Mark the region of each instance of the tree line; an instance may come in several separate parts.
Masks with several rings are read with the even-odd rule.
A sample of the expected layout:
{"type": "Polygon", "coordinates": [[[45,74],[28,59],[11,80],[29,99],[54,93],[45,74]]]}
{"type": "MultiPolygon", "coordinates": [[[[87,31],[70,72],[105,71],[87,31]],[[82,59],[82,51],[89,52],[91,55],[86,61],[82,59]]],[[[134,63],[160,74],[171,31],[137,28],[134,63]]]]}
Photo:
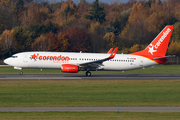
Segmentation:
{"type": "Polygon", "coordinates": [[[112,47],[119,47],[119,53],[129,53],[144,49],[166,25],[174,25],[172,36],[168,50],[168,54],[180,55],[180,0],[169,0],[165,1],[157,0],[141,0],[137,2],[136,0],[130,0],[126,3],[118,3],[114,2],[110,5],[105,3],[101,3],[97,0],[92,3],[89,3],[84,0],[80,0],[80,3],[76,5],[72,0],[62,1],[58,3],[37,1],[34,2],[30,0],[0,0],[0,57],[3,59],[15,53],[26,51],[58,51],[77,52],[81,51],[86,52],[107,52],[112,47]]]}

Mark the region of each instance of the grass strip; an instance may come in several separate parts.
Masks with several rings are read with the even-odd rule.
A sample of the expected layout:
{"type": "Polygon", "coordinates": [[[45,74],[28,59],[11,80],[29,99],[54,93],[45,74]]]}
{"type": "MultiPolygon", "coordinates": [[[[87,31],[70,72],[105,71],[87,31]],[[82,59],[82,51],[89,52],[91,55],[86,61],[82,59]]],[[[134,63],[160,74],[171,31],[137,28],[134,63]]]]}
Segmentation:
{"type": "Polygon", "coordinates": [[[115,112],[0,112],[0,120],[22,120],[26,119],[31,120],[71,120],[69,119],[78,120],[161,120],[179,120],[180,118],[180,114],[178,113],[140,113],[122,112],[119,113],[115,112]]]}
{"type": "Polygon", "coordinates": [[[17,106],[115,106],[119,103],[120,106],[180,106],[180,91],[179,87],[180,85],[180,81],[176,80],[170,81],[172,80],[145,80],[147,81],[139,80],[134,81],[132,80],[90,80],[66,80],[62,81],[48,80],[49,81],[41,80],[35,81],[0,81],[0,106],[4,107],[17,106]]]}

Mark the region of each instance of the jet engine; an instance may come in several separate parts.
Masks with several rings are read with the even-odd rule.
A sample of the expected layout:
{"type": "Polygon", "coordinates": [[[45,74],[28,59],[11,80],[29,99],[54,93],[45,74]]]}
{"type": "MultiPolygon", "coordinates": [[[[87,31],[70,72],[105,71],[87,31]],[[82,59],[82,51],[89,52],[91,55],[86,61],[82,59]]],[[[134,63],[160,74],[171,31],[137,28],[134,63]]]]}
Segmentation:
{"type": "Polygon", "coordinates": [[[61,70],[62,72],[73,73],[78,73],[79,69],[79,66],[77,65],[68,64],[64,64],[61,66],[61,70]]]}

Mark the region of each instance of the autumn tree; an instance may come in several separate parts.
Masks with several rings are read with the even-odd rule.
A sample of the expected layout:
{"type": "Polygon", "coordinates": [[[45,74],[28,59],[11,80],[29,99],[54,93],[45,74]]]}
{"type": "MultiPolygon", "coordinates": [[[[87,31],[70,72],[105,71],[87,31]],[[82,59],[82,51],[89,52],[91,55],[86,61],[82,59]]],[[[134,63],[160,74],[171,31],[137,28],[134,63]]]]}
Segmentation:
{"type": "Polygon", "coordinates": [[[17,26],[16,21],[14,18],[15,17],[12,10],[11,9],[11,8],[4,5],[2,5],[4,4],[0,2],[0,34],[4,31],[2,30],[8,29],[8,30],[12,29],[16,24],[17,26]]]}
{"type": "Polygon", "coordinates": [[[22,0],[18,0],[15,5],[14,13],[15,13],[17,21],[18,21],[20,17],[25,9],[24,5],[24,1],[22,0]]]}
{"type": "Polygon", "coordinates": [[[49,39],[51,44],[52,50],[53,51],[59,51],[56,49],[56,45],[57,46],[60,44],[56,41],[59,41],[57,39],[57,35],[51,32],[50,32],[46,34],[45,33],[45,38],[46,36],[48,40],[49,39]]]}
{"type": "Polygon", "coordinates": [[[31,46],[34,41],[35,37],[35,33],[30,31],[28,28],[19,26],[14,28],[13,28],[15,32],[15,43],[16,41],[15,47],[16,45],[15,49],[16,47],[15,52],[17,52],[27,51],[31,50],[31,46]]]}
{"type": "Polygon", "coordinates": [[[86,0],[80,0],[80,4],[87,4],[86,0]]]}
{"type": "Polygon", "coordinates": [[[15,5],[12,0],[1,0],[0,3],[2,5],[9,8],[13,9],[14,6],[15,8],[15,5]]]}
{"type": "Polygon", "coordinates": [[[32,50],[37,51],[51,51],[52,50],[51,41],[50,39],[43,35],[39,36],[41,37],[36,38],[33,44],[32,45],[32,50]]]}
{"type": "Polygon", "coordinates": [[[63,32],[63,34],[67,35],[67,38],[69,42],[69,47],[68,51],[78,52],[81,51],[88,51],[90,45],[89,36],[85,31],[85,30],[78,28],[70,28],[63,32]]]}
{"type": "MultiPolygon", "coordinates": [[[[57,8],[61,7],[60,6],[60,3],[47,4],[49,3],[46,2],[42,2],[44,3],[39,4],[41,5],[37,4],[39,7],[38,7],[42,13],[43,11],[43,13],[48,16],[45,17],[49,18],[49,15],[50,17],[52,13],[57,10],[57,8]]],[[[34,2],[33,6],[35,6],[36,4],[34,2]],[[35,4],[35,5],[34,5],[34,4],[35,4]]],[[[31,4],[32,6],[32,3],[31,4]]]]}
{"type": "Polygon", "coordinates": [[[12,54],[13,45],[15,44],[15,34],[14,30],[5,30],[2,34],[1,38],[0,39],[1,48],[3,53],[5,57],[11,56],[12,54]]]}
{"type": "Polygon", "coordinates": [[[62,33],[56,34],[55,34],[51,32],[47,34],[46,33],[47,38],[51,40],[51,46],[53,51],[57,51],[62,52],[70,50],[69,49],[69,43],[67,35],[62,33]]]}
{"type": "Polygon", "coordinates": [[[64,12],[65,18],[66,16],[66,22],[68,18],[68,16],[70,16],[74,14],[74,9],[71,8],[69,4],[65,9],[64,12]]]}
{"type": "Polygon", "coordinates": [[[120,33],[120,28],[119,30],[120,26],[120,23],[118,19],[116,17],[115,21],[111,22],[110,25],[111,26],[106,27],[106,32],[111,33],[109,32],[113,32],[115,35],[119,35],[120,33]]]}
{"type": "Polygon", "coordinates": [[[134,45],[135,44],[139,44],[141,48],[141,45],[146,45],[146,44],[151,42],[155,37],[159,31],[157,31],[158,28],[153,26],[157,26],[155,25],[151,25],[149,28],[149,21],[151,21],[150,17],[148,20],[149,15],[150,11],[148,10],[152,8],[144,8],[144,6],[140,3],[138,2],[133,5],[132,10],[128,19],[128,22],[124,28],[120,35],[121,39],[122,39],[128,43],[125,47],[130,47],[134,45]],[[153,29],[157,28],[156,29],[156,30],[153,29]]]}
{"type": "Polygon", "coordinates": [[[24,7],[24,1],[22,0],[18,0],[16,3],[16,7],[15,5],[17,12],[17,13],[21,13],[25,8],[24,7]]]}
{"type": "Polygon", "coordinates": [[[40,34],[45,34],[50,32],[51,31],[53,33],[57,33],[58,27],[59,26],[57,26],[50,21],[46,24],[42,24],[32,25],[29,27],[29,29],[31,32],[35,32],[36,37],[40,36],[40,34]]]}
{"type": "Polygon", "coordinates": [[[136,44],[132,46],[129,50],[130,53],[136,52],[140,50],[140,48],[138,44],[136,44]]]}
{"type": "Polygon", "coordinates": [[[97,21],[97,22],[101,23],[105,21],[105,13],[103,12],[104,8],[99,5],[99,0],[97,0],[93,2],[92,9],[89,13],[89,15],[86,15],[86,19],[93,20],[97,21]]]}
{"type": "Polygon", "coordinates": [[[95,22],[91,23],[90,26],[90,27],[88,31],[89,31],[90,39],[90,41],[92,49],[91,53],[92,52],[104,52],[104,48],[106,47],[106,43],[104,39],[103,38],[104,34],[105,36],[105,30],[103,26],[103,25],[98,22],[93,23],[95,22]]]}
{"type": "Polygon", "coordinates": [[[174,28],[172,34],[172,40],[175,41],[180,42],[180,22],[178,22],[174,24],[174,28]]]}
{"type": "Polygon", "coordinates": [[[0,21],[0,34],[6,29],[6,25],[4,24],[0,21]]]}
{"type": "Polygon", "coordinates": [[[154,0],[148,0],[145,5],[145,7],[147,7],[151,8],[151,5],[156,1],[154,0]]]}
{"type": "MultiPolygon", "coordinates": [[[[15,33],[15,42],[13,45],[12,52],[28,51],[37,48],[32,46],[41,46],[42,51],[46,49],[42,46],[44,45],[47,49],[45,50],[61,51],[82,51],[80,50],[91,52],[105,52],[110,47],[114,47],[118,46],[121,52],[128,53],[130,47],[138,44],[140,50],[146,45],[150,43],[164,27],[168,24],[174,24],[174,29],[172,35],[172,41],[175,42],[176,41],[178,45],[180,37],[179,33],[180,29],[179,25],[180,17],[180,0],[137,0],[131,0],[127,3],[117,4],[111,4],[99,3],[99,0],[95,0],[92,4],[85,2],[88,0],[80,0],[81,3],[77,5],[71,0],[62,1],[58,3],[49,4],[49,3],[42,0],[36,3],[29,3],[23,0],[0,0],[0,37],[5,29],[9,30],[13,29],[15,33]],[[45,44],[49,40],[52,47],[53,48],[49,49],[45,44]]],[[[179,55],[178,51],[176,54],[179,55]]]]}
{"type": "Polygon", "coordinates": [[[137,1],[137,3],[133,5],[132,10],[130,13],[128,20],[128,24],[126,24],[126,25],[122,32],[121,31],[121,36],[123,36],[127,35],[128,29],[131,29],[131,26],[134,25],[139,24],[143,24],[143,22],[141,22],[145,19],[143,19],[141,14],[142,12],[142,7],[141,3],[138,3],[137,1]]]}
{"type": "Polygon", "coordinates": [[[129,15],[130,17],[130,13],[132,9],[133,8],[128,8],[130,9],[124,10],[120,13],[120,19],[121,17],[120,21],[120,25],[119,28],[120,34],[126,25],[128,21],[129,15]]]}
{"type": "Polygon", "coordinates": [[[68,23],[72,23],[70,22],[75,19],[75,15],[74,14],[76,10],[76,6],[72,0],[66,0],[66,2],[62,2],[61,7],[54,12],[53,16],[54,16],[52,20],[53,20],[53,22],[58,24],[59,25],[66,27],[70,24],[68,23]]]}
{"type": "Polygon", "coordinates": [[[124,54],[128,54],[129,53],[129,49],[130,48],[124,47],[120,52],[124,54]]]}
{"type": "Polygon", "coordinates": [[[39,8],[34,8],[32,7],[27,10],[24,10],[22,13],[20,20],[21,20],[21,25],[27,27],[31,26],[32,25],[36,25],[41,24],[47,19],[47,15],[46,17],[45,13],[41,12],[39,8]]]}
{"type": "Polygon", "coordinates": [[[163,28],[167,25],[172,25],[176,23],[177,22],[179,21],[173,16],[169,16],[168,18],[164,19],[164,20],[160,26],[159,29],[159,31],[163,30],[163,28]]]}
{"type": "Polygon", "coordinates": [[[115,45],[115,34],[112,32],[108,33],[105,33],[107,34],[103,37],[107,42],[109,48],[113,47],[117,47],[115,45]]]}
{"type": "Polygon", "coordinates": [[[180,43],[179,43],[176,41],[172,41],[168,48],[167,54],[172,55],[180,55],[180,43]]]}
{"type": "Polygon", "coordinates": [[[88,3],[86,3],[82,2],[81,4],[80,2],[76,8],[76,13],[75,14],[77,18],[85,19],[88,20],[84,17],[89,13],[90,8],[91,10],[91,5],[88,3]]]}
{"type": "MultiPolygon", "coordinates": [[[[180,20],[180,3],[178,4],[174,7],[174,9],[173,14],[176,19],[179,20],[180,20]]],[[[176,2],[177,4],[177,1],[176,2]]],[[[179,0],[179,2],[180,2],[180,1],[179,0]]]]}
{"type": "Polygon", "coordinates": [[[161,29],[163,26],[163,22],[167,22],[166,19],[168,20],[168,18],[169,18],[171,14],[168,13],[171,12],[167,9],[171,8],[167,5],[169,4],[164,2],[163,4],[158,3],[160,2],[156,0],[156,1],[151,4],[151,8],[148,8],[147,10],[148,14],[146,15],[148,15],[146,21],[147,26],[148,24],[148,28],[150,32],[156,31],[157,33],[161,31],[163,29],[159,30],[160,26],[162,26],[161,29]]]}
{"type": "Polygon", "coordinates": [[[56,48],[60,50],[61,51],[65,51],[63,52],[68,51],[70,45],[69,42],[67,34],[65,34],[59,33],[57,37],[58,43],[60,44],[56,45],[56,48]]]}
{"type": "Polygon", "coordinates": [[[107,24],[112,24],[112,22],[114,22],[117,18],[119,22],[120,20],[120,15],[122,11],[120,5],[116,4],[112,4],[111,6],[106,5],[105,4],[104,9],[106,16],[105,15],[106,23],[107,24]]]}
{"type": "Polygon", "coordinates": [[[128,43],[127,46],[123,46],[125,47],[129,47],[133,45],[134,44],[141,44],[141,41],[144,39],[140,36],[143,35],[142,32],[145,32],[141,30],[145,29],[144,28],[144,24],[143,21],[144,21],[142,17],[142,5],[141,3],[138,3],[134,4],[128,20],[128,25],[127,23],[120,35],[120,37],[123,37],[120,39],[124,39],[124,41],[128,43]],[[140,33],[142,34],[138,34],[136,33],[140,33]]]}

